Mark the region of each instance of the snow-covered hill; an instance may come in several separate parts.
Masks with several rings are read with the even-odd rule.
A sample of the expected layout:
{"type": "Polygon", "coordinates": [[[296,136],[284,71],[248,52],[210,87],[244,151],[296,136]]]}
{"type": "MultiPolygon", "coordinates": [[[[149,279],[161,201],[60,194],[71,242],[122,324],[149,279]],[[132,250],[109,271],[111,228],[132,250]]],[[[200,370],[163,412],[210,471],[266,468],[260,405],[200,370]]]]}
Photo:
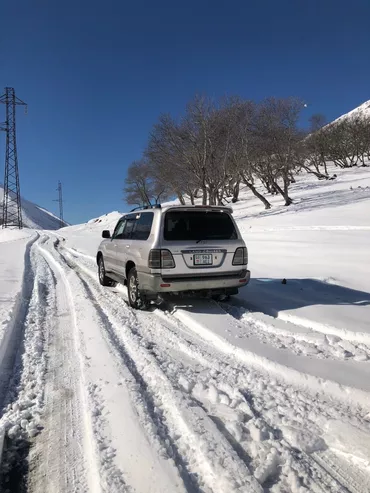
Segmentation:
{"type": "MultiPolygon", "coordinates": [[[[40,229],[55,230],[60,228],[60,222],[59,218],[52,213],[45,209],[33,203],[22,198],[22,212],[23,226],[28,228],[35,229],[40,229]]],[[[0,185],[0,204],[2,204],[4,191],[2,185],[0,185]]]]}
{"type": "Polygon", "coordinates": [[[332,122],[330,123],[335,123],[342,122],[349,119],[364,118],[370,118],[370,99],[359,106],[345,114],[336,119],[332,122]]]}

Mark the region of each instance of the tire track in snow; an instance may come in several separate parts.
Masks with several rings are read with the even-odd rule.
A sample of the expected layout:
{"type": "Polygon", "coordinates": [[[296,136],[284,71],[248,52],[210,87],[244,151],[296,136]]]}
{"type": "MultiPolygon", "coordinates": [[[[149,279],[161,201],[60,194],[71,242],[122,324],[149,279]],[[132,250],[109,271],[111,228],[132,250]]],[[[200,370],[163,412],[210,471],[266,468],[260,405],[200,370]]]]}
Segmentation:
{"type": "Polygon", "coordinates": [[[324,334],[328,334],[339,337],[341,339],[360,344],[370,345],[370,334],[363,332],[358,332],[347,329],[336,327],[332,325],[322,323],[295,315],[290,314],[288,313],[280,312],[277,316],[278,319],[288,322],[305,327],[324,334]]]}
{"type": "Polygon", "coordinates": [[[122,361],[122,357],[116,350],[116,344],[103,335],[115,336],[109,329],[106,318],[93,298],[89,297],[84,284],[51,245],[51,251],[43,252],[64,272],[73,295],[81,341],[80,351],[84,359],[84,385],[87,390],[92,415],[92,424],[97,456],[100,466],[103,490],[111,492],[131,491],[131,485],[134,492],[163,493],[185,492],[181,479],[171,460],[162,458],[166,451],[164,447],[153,447],[148,444],[148,440],[143,432],[143,428],[148,429],[150,437],[155,434],[155,424],[151,427],[147,418],[142,420],[141,427],[136,413],[142,416],[143,396],[138,382],[133,379],[127,367],[122,361]],[[127,390],[131,390],[136,406],[135,411],[131,406],[131,402],[127,390]],[[108,353],[109,343],[111,347],[108,353]],[[119,366],[119,371],[115,370],[119,366]]]}
{"type": "Polygon", "coordinates": [[[94,469],[90,466],[92,461],[90,447],[84,446],[86,442],[85,432],[83,424],[85,415],[83,397],[81,393],[81,379],[76,348],[73,319],[74,315],[74,309],[62,277],[44,256],[42,246],[48,238],[43,237],[35,246],[35,252],[37,256],[36,265],[44,265],[44,280],[47,284],[49,292],[53,294],[54,300],[54,307],[51,319],[48,323],[48,339],[45,349],[47,356],[47,364],[45,386],[45,406],[43,420],[43,430],[36,440],[30,454],[30,464],[29,491],[39,493],[52,491],[58,493],[73,491],[77,493],[89,491],[99,492],[99,481],[95,481],[94,469]]]}
{"type": "Polygon", "coordinates": [[[36,234],[26,245],[24,257],[24,268],[21,291],[18,295],[13,308],[10,320],[4,332],[4,335],[0,345],[0,406],[3,407],[5,396],[10,379],[12,375],[14,363],[14,358],[17,352],[17,349],[22,339],[25,321],[28,311],[30,301],[33,289],[34,279],[34,273],[31,264],[31,250],[32,246],[38,238],[36,234]]]}
{"type": "MultiPolygon", "coordinates": [[[[370,389],[370,371],[367,363],[336,358],[313,358],[306,345],[306,353],[302,355],[298,353],[295,354],[289,350],[289,346],[281,350],[279,346],[268,344],[263,344],[255,334],[249,335],[243,339],[241,332],[236,336],[235,331],[235,319],[231,315],[224,317],[223,328],[219,322],[220,315],[227,315],[220,305],[216,319],[212,311],[212,306],[217,306],[212,302],[197,302],[193,305],[200,307],[208,313],[213,321],[209,323],[203,316],[199,324],[199,309],[192,313],[192,309],[182,309],[173,304],[174,315],[200,338],[208,344],[212,344],[214,349],[233,356],[257,369],[270,372],[275,378],[282,379],[286,382],[308,390],[314,394],[321,389],[335,398],[348,402],[355,401],[361,405],[368,407],[370,403],[369,393],[364,390],[370,389]],[[343,371],[345,367],[348,371],[343,371]]],[[[79,266],[96,281],[97,277],[95,266],[91,260],[88,261],[76,251],[67,249],[70,255],[79,257],[79,266]],[[93,264],[94,272],[90,271],[93,264]]],[[[366,354],[367,346],[362,346],[360,342],[357,346],[360,354],[366,354]]],[[[296,325],[297,332],[302,332],[302,326],[296,325]]],[[[344,354],[346,345],[344,339],[342,348],[344,354]]],[[[271,331],[275,331],[275,326],[271,323],[271,331]]],[[[236,300],[236,307],[241,303],[236,300]]],[[[284,323],[279,320],[278,324],[284,323]]]]}
{"type": "MultiPolygon", "coordinates": [[[[189,359],[194,359],[203,367],[208,364],[210,369],[216,372],[206,377],[213,386],[224,392],[223,396],[228,395],[235,399],[239,398],[245,404],[242,395],[232,391],[233,388],[249,388],[251,381],[262,379],[254,371],[251,375],[243,369],[243,365],[237,365],[235,361],[225,361],[225,357],[219,356],[220,360],[215,363],[215,354],[210,355],[203,351],[204,346],[198,344],[201,339],[195,342],[189,348],[189,341],[178,337],[173,330],[172,335],[173,340],[169,343],[169,334],[171,330],[171,323],[180,330],[187,340],[192,332],[185,330],[173,316],[163,313],[159,310],[155,310],[152,314],[138,312],[134,318],[143,321],[155,315],[163,321],[167,321],[166,326],[154,322],[150,323],[144,322],[145,328],[144,333],[140,328],[142,324],[138,325],[137,329],[154,356],[158,359],[159,363],[174,386],[179,383],[178,374],[186,374],[186,370],[179,361],[176,361],[176,353],[173,360],[169,355],[180,351],[189,359]],[[215,374],[223,375],[224,381],[216,378],[215,374]],[[174,368],[171,372],[167,370],[172,364],[174,368]],[[148,336],[148,330],[151,336],[146,341],[144,336],[148,336]],[[225,364],[222,369],[222,358],[225,364]],[[162,352],[165,347],[166,355],[162,352]],[[202,347],[201,352],[198,347],[202,347]]],[[[291,470],[285,467],[285,475],[276,477],[276,472],[282,465],[277,462],[275,452],[271,455],[265,454],[264,459],[268,465],[264,467],[258,466],[255,472],[262,481],[267,482],[266,491],[275,484],[283,483],[289,478],[288,483],[299,483],[299,477],[305,478],[306,484],[310,484],[310,491],[343,491],[341,483],[337,481],[335,475],[330,475],[330,470],[325,470],[309,456],[304,462],[301,458],[295,460],[295,455],[290,447],[286,442],[283,446],[280,437],[277,443],[276,440],[271,450],[277,450],[284,460],[293,462],[291,470]],[[323,490],[319,484],[326,485],[323,490]]],[[[209,392],[206,388],[206,392],[201,392],[201,401],[195,400],[211,418],[219,429],[224,435],[239,456],[246,464],[250,464],[249,450],[244,447],[233,434],[239,435],[241,431],[230,426],[228,420],[234,412],[234,416],[238,412],[234,410],[227,411],[225,416],[225,409],[221,414],[216,410],[220,408],[203,396],[209,392]]],[[[256,438],[271,430],[281,436],[281,430],[275,430],[277,413],[270,419],[266,420],[266,416],[257,411],[249,423],[251,432],[256,438]]],[[[257,409],[261,409],[261,397],[270,402],[280,394],[281,398],[277,400],[280,412],[284,412],[283,407],[288,397],[286,389],[282,391],[275,381],[273,391],[269,392],[265,382],[257,393],[257,409]]],[[[314,408],[319,415],[321,412],[329,418],[333,416],[344,417],[340,410],[333,412],[333,402],[330,410],[323,408],[324,404],[317,403],[312,407],[312,398],[308,396],[303,402],[309,408],[305,410],[305,414],[312,413],[314,408]]],[[[99,294],[99,301],[103,306],[103,299],[111,306],[118,303],[123,303],[121,298],[117,297],[111,290],[98,287],[103,294],[99,294]]],[[[305,425],[294,420],[299,416],[291,416],[287,413],[285,424],[298,424],[302,428],[307,425],[307,416],[301,418],[306,420],[305,425]]],[[[97,283],[95,274],[84,267],[83,271],[97,283]]],[[[199,381],[199,374],[193,373],[190,380],[199,381]]],[[[316,427],[316,435],[320,437],[321,429],[316,427]]],[[[356,476],[356,470],[349,468],[352,475],[356,476]]],[[[253,389],[254,395],[258,389],[258,384],[253,389]]],[[[193,382],[186,390],[193,387],[193,382]]],[[[264,454],[263,446],[261,446],[262,454],[264,454]]],[[[249,432],[246,427],[244,434],[249,432]]],[[[123,304],[126,312],[128,308],[123,304]]],[[[362,491],[354,489],[349,491],[362,491]]],[[[75,268],[76,264],[70,265],[75,268]]],[[[192,373],[188,371],[187,376],[192,373]]],[[[256,443],[260,443],[258,438],[256,443]]],[[[262,440],[262,444],[267,442],[262,440]]]]}
{"type": "MultiPolygon", "coordinates": [[[[292,470],[297,472],[297,477],[293,480],[291,476],[290,483],[297,481],[299,477],[305,478],[305,484],[309,487],[309,491],[322,492],[334,491],[339,492],[347,491],[355,493],[362,493],[370,483],[370,479],[357,468],[353,467],[328,450],[307,454],[302,451],[298,454],[295,449],[290,447],[288,443],[282,441],[282,433],[275,425],[275,420],[266,419],[253,405],[253,396],[249,396],[248,409],[246,408],[242,390],[234,391],[240,387],[248,387],[248,383],[239,376],[244,369],[237,369],[239,375],[238,381],[230,377],[230,368],[226,363],[223,370],[221,364],[217,365],[217,374],[223,374],[225,381],[216,376],[215,372],[203,380],[205,391],[199,392],[199,373],[186,371],[184,367],[172,375],[173,380],[178,381],[177,373],[186,374],[185,386],[197,399],[197,393],[201,394],[199,403],[210,416],[229,441],[239,455],[262,481],[266,492],[275,485],[283,486],[284,479],[279,471],[284,461],[290,461],[292,470]],[[241,435],[248,433],[248,424],[253,434],[262,429],[265,434],[267,429],[273,430],[274,441],[271,450],[278,451],[279,460],[275,454],[269,464],[268,456],[265,457],[267,465],[256,467],[250,449],[241,435]],[[237,408],[225,409],[225,397],[226,402],[239,399],[242,404],[239,411],[237,408]],[[249,420],[247,427],[243,422],[238,423],[236,415],[247,410],[249,420]],[[219,398],[212,391],[215,387],[221,395],[221,407],[215,403],[214,398],[219,398]],[[230,420],[234,420],[234,425],[230,420]]],[[[153,351],[167,343],[163,334],[158,334],[157,345],[153,344],[153,351]]],[[[210,370],[215,370],[215,363],[209,359],[208,364],[210,370]]],[[[334,417],[332,407],[330,411],[330,415],[326,409],[326,418],[334,417]]],[[[310,418],[306,418],[305,428],[310,428],[310,418]]],[[[175,347],[183,349],[185,344],[178,342],[175,347]]],[[[316,402],[315,408],[319,415],[322,410],[318,407],[316,402]]],[[[316,430],[317,436],[321,435],[321,430],[316,430]]],[[[190,355],[187,348],[183,355],[190,355]]],[[[159,327],[153,327],[153,335],[159,327]]],[[[206,361],[204,354],[201,358],[202,362],[206,361]]],[[[159,357],[163,360],[163,352],[159,357]]],[[[292,418],[290,424],[295,424],[292,418]]],[[[290,470],[286,475],[292,474],[290,470]]]]}
{"type": "Polygon", "coordinates": [[[41,428],[44,403],[44,381],[46,368],[45,347],[47,343],[51,317],[55,301],[53,290],[50,289],[51,281],[51,274],[45,262],[41,263],[37,261],[36,246],[33,241],[26,267],[28,273],[25,278],[26,286],[22,288],[32,290],[28,300],[24,322],[20,322],[18,330],[24,332],[24,337],[18,351],[14,349],[15,362],[12,379],[7,397],[7,408],[1,419],[0,426],[6,430],[6,449],[2,466],[2,473],[6,472],[7,487],[15,491],[25,487],[29,467],[27,455],[30,447],[41,428]]]}
{"type": "MultiPolygon", "coordinates": [[[[83,356],[84,352],[83,344],[79,332],[79,324],[81,317],[76,310],[75,295],[72,291],[70,283],[63,268],[46,248],[46,241],[40,251],[54,273],[57,280],[57,298],[59,306],[56,323],[60,324],[59,339],[50,350],[50,359],[53,363],[53,378],[47,394],[51,395],[50,422],[48,428],[49,434],[45,437],[46,445],[52,448],[47,453],[48,463],[51,450],[53,458],[51,465],[42,477],[55,477],[55,468],[57,468],[57,478],[59,484],[46,485],[45,493],[51,490],[60,492],[79,491],[99,492],[106,491],[114,493],[130,491],[126,485],[121,471],[117,469],[113,461],[114,451],[106,445],[100,434],[101,419],[100,415],[99,390],[98,386],[85,381],[83,356]],[[60,461],[60,451],[52,447],[62,439],[66,446],[65,461],[60,461]],[[82,485],[79,479],[81,471],[87,480],[82,485]]],[[[39,492],[40,484],[35,486],[35,492],[39,492]]],[[[45,487],[41,476],[41,486],[45,487]]]]}
{"type": "MultiPolygon", "coordinates": [[[[196,406],[193,400],[189,399],[185,392],[175,388],[162,370],[153,354],[141,342],[141,337],[138,337],[135,317],[126,306],[123,310],[104,303],[94,284],[85,282],[85,287],[90,290],[91,298],[98,300],[98,304],[105,315],[115,334],[115,346],[120,352],[127,353],[122,358],[129,356],[135,367],[136,376],[144,381],[159,415],[165,434],[164,440],[170,440],[171,447],[175,454],[175,459],[180,461],[179,466],[186,467],[190,475],[196,479],[197,488],[201,491],[205,488],[215,492],[224,492],[241,491],[246,488],[250,491],[262,491],[260,486],[223,434],[219,430],[201,406],[196,406]]],[[[83,280],[81,273],[74,269],[79,278],[83,280]]],[[[71,268],[76,267],[70,263],[71,268]]]]}
{"type": "Polygon", "coordinates": [[[252,335],[244,339],[235,337],[235,325],[232,317],[214,305],[201,303],[194,301],[189,308],[176,307],[174,314],[182,323],[186,325],[218,351],[235,358],[259,371],[267,372],[275,378],[314,394],[321,392],[336,399],[351,404],[355,403],[368,409],[370,405],[370,367],[354,361],[338,361],[330,359],[313,359],[307,356],[302,356],[291,353],[288,349],[281,350],[269,345],[263,345],[256,337],[252,335]]]}
{"type": "MultiPolygon", "coordinates": [[[[352,330],[346,327],[340,327],[336,326],[331,323],[325,323],[302,316],[283,311],[279,311],[271,306],[257,302],[250,302],[239,298],[233,302],[233,306],[253,312],[265,313],[278,323],[283,322],[297,326],[300,329],[304,328],[316,332],[317,334],[330,335],[357,345],[365,345],[367,349],[370,347],[370,333],[357,330],[352,330]]],[[[293,301],[296,299],[298,305],[302,301],[300,297],[295,298],[294,293],[290,292],[289,295],[293,301]]],[[[366,303],[370,301],[365,298],[362,302],[366,303]]],[[[277,295],[277,300],[281,295],[277,295]]]]}
{"type": "Polygon", "coordinates": [[[297,321],[293,324],[288,316],[286,321],[283,316],[275,318],[261,313],[252,313],[237,302],[233,303],[226,303],[220,302],[219,306],[235,319],[236,326],[247,334],[252,334],[258,337],[262,342],[270,344],[278,348],[284,348],[289,347],[289,350],[296,354],[311,355],[320,359],[328,359],[364,361],[370,359],[370,348],[361,343],[351,343],[347,340],[342,340],[340,337],[327,334],[322,331],[316,331],[306,325],[300,326],[297,321]]]}

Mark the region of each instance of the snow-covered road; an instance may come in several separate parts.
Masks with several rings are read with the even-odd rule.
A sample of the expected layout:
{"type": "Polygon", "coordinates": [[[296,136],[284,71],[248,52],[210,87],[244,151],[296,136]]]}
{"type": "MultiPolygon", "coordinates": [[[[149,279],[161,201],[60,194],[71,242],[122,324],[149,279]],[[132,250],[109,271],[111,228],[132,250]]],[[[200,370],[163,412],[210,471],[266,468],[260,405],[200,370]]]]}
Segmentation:
{"type": "MultiPolygon", "coordinates": [[[[10,475],[11,485],[15,485],[24,474],[29,492],[107,491],[112,492],[237,492],[370,491],[369,468],[370,432],[368,363],[343,359],[322,333],[256,313],[249,312],[240,300],[221,305],[208,301],[179,305],[169,304],[166,309],[154,308],[149,312],[134,312],[128,307],[124,288],[102,288],[98,283],[94,259],[68,247],[61,238],[51,233],[40,232],[26,251],[27,284],[30,295],[23,319],[25,349],[14,376],[17,390],[6,397],[9,405],[0,422],[8,432],[2,465],[18,472],[10,475]],[[27,452],[27,461],[20,461],[27,452]]],[[[368,356],[368,345],[362,344],[358,351],[368,356]]]]}

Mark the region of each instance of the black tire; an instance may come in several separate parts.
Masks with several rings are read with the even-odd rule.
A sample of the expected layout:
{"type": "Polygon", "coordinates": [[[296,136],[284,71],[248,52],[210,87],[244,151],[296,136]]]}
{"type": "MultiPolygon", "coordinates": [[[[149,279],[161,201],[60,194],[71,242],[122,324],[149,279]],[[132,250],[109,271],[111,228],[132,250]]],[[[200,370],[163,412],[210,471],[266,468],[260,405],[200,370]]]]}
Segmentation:
{"type": "Polygon", "coordinates": [[[103,256],[100,256],[99,260],[98,261],[98,267],[99,281],[102,286],[104,286],[113,287],[117,285],[117,284],[118,283],[106,276],[104,263],[103,256]]]}
{"type": "Polygon", "coordinates": [[[128,296],[129,304],[132,308],[136,309],[145,310],[148,306],[148,302],[145,298],[140,291],[138,277],[137,272],[135,267],[132,267],[128,274],[127,281],[128,296]]]}

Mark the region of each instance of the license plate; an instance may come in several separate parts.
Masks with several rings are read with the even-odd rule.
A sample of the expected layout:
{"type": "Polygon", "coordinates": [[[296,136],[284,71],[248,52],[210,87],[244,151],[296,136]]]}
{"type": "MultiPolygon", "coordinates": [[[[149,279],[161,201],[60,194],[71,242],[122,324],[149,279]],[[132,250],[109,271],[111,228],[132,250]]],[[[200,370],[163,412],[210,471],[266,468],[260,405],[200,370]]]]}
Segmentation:
{"type": "Polygon", "coordinates": [[[213,258],[212,254],[194,254],[193,261],[194,261],[194,265],[212,265],[213,263],[213,258]]]}

